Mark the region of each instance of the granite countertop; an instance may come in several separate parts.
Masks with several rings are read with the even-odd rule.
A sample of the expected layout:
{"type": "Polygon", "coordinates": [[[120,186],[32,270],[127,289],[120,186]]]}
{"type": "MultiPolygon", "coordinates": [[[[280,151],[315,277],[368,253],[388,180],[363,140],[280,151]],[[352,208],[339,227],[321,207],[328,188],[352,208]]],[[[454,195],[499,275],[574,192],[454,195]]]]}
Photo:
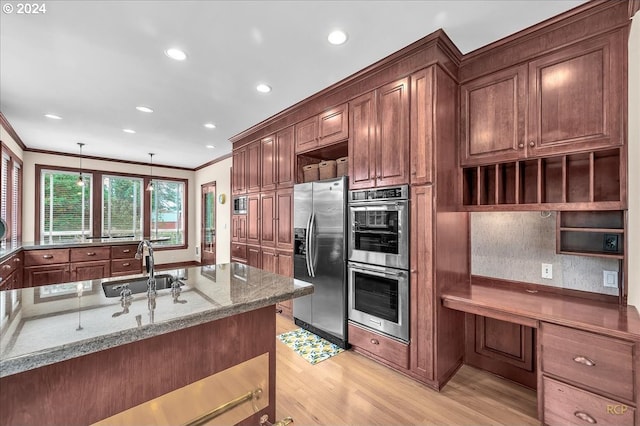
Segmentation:
{"type": "Polygon", "coordinates": [[[145,292],[133,294],[130,306],[126,307],[119,297],[106,297],[102,284],[127,279],[146,278],[146,273],[123,277],[84,281],[0,292],[12,308],[10,317],[0,322],[0,378],[84,355],[253,310],[312,293],[314,288],[310,283],[279,275],[238,263],[194,267],[158,272],[156,278],[167,273],[179,278],[183,285],[177,297],[168,289],[159,289],[153,305],[145,292]]]}
{"type": "Polygon", "coordinates": [[[130,236],[124,236],[122,237],[94,238],[85,238],[84,240],[72,241],[58,241],[48,242],[44,241],[38,242],[19,242],[15,244],[8,242],[6,246],[0,246],[0,262],[12,255],[22,250],[54,249],[63,248],[70,248],[92,246],[105,246],[118,245],[137,244],[144,240],[150,240],[151,242],[166,241],[170,238],[151,239],[147,237],[143,238],[137,238],[130,236]]]}

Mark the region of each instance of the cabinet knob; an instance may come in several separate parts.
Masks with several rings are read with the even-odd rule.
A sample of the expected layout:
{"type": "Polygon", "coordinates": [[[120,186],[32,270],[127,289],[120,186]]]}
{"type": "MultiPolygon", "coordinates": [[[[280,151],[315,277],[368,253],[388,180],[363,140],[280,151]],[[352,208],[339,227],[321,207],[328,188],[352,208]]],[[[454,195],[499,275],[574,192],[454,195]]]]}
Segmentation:
{"type": "Polygon", "coordinates": [[[524,148],[524,143],[519,143],[518,146],[520,148],[524,148]]]}
{"type": "Polygon", "coordinates": [[[21,259],[20,261],[20,258],[15,258],[14,261],[16,263],[20,263],[21,259]]]}
{"type": "Polygon", "coordinates": [[[535,141],[531,140],[529,143],[530,148],[531,147],[534,147],[535,145],[535,141]]]}
{"type": "Polygon", "coordinates": [[[375,345],[379,345],[379,341],[377,339],[373,339],[372,337],[371,342],[371,343],[375,345]]]}
{"type": "Polygon", "coordinates": [[[11,266],[9,265],[4,265],[3,264],[2,269],[5,270],[11,269],[11,266]]]}
{"type": "Polygon", "coordinates": [[[586,413],[581,411],[576,411],[575,413],[574,411],[574,416],[588,423],[592,424],[596,424],[597,422],[593,417],[586,413]]]}

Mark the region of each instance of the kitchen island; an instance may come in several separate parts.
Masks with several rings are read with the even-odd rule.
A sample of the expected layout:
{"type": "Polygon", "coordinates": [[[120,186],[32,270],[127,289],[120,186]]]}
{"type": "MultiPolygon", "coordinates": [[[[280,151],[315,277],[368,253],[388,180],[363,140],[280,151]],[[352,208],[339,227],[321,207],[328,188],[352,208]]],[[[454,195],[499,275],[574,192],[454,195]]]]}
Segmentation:
{"type": "MultiPolygon", "coordinates": [[[[106,297],[124,281],[146,277],[140,274],[123,278],[86,281],[7,291],[4,298],[10,309],[1,326],[0,345],[0,424],[90,424],[208,377],[263,354],[268,354],[268,405],[247,420],[255,423],[262,413],[275,418],[275,303],[313,293],[313,287],[307,283],[240,264],[231,263],[167,271],[177,284],[158,292],[156,298],[149,298],[146,291],[126,297],[106,297]]],[[[164,278],[157,274],[157,281],[164,278]]]]}

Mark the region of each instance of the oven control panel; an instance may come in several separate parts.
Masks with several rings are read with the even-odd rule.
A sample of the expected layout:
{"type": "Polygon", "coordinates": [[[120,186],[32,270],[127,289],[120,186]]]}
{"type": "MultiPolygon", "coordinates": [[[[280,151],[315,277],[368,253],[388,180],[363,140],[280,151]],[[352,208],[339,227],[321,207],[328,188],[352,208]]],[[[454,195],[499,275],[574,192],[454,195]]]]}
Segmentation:
{"type": "Polygon", "coordinates": [[[382,188],[366,190],[353,190],[349,192],[349,201],[352,202],[373,201],[392,200],[401,200],[408,199],[408,185],[402,185],[402,186],[382,188]]]}

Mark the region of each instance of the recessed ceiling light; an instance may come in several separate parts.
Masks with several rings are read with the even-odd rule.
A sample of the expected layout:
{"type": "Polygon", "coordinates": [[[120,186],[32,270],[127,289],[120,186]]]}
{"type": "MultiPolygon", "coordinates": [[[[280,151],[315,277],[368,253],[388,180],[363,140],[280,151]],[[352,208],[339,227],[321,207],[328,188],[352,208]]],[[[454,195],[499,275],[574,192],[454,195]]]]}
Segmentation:
{"type": "Polygon", "coordinates": [[[206,145],[206,148],[210,149],[214,149],[216,147],[213,145],[206,145]]]}
{"type": "Polygon", "coordinates": [[[256,90],[262,93],[269,93],[272,89],[269,85],[261,83],[256,86],[256,90]]]}
{"type": "Polygon", "coordinates": [[[181,61],[185,60],[187,56],[185,52],[179,49],[175,48],[168,48],[170,49],[165,50],[165,54],[169,57],[175,60],[181,61]]]}
{"type": "Polygon", "coordinates": [[[346,33],[344,31],[340,30],[335,30],[330,33],[327,38],[329,42],[330,43],[334,45],[340,45],[346,42],[347,38],[348,38],[346,33]]]}
{"type": "Polygon", "coordinates": [[[147,106],[136,106],[136,109],[139,111],[147,113],[152,113],[153,111],[153,109],[147,106]]]}
{"type": "Polygon", "coordinates": [[[217,128],[216,127],[216,125],[212,123],[208,123],[204,124],[204,127],[211,129],[217,128]]]}
{"type": "Polygon", "coordinates": [[[54,114],[45,114],[44,116],[51,119],[60,120],[63,118],[59,116],[54,114]]]}
{"type": "Polygon", "coordinates": [[[125,129],[127,128],[123,129],[123,132],[133,134],[137,133],[135,132],[137,131],[130,129],[125,129]]]}

